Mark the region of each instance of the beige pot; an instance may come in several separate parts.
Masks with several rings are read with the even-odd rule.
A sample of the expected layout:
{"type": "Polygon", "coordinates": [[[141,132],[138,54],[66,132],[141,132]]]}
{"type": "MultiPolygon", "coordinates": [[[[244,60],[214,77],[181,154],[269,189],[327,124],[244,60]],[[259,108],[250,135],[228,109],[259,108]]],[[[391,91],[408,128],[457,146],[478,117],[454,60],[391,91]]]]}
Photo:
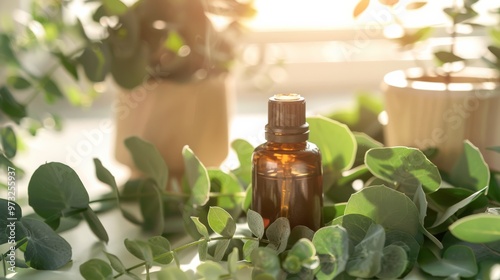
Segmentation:
{"type": "Polygon", "coordinates": [[[448,78],[437,76],[425,76],[421,69],[414,68],[407,71],[396,71],[388,73],[384,78],[382,86],[385,96],[385,103],[388,120],[384,133],[386,145],[391,146],[403,145],[416,147],[422,149],[433,147],[438,148],[438,154],[433,160],[440,169],[450,171],[463,149],[463,142],[466,138],[479,148],[490,167],[495,170],[500,170],[500,155],[485,148],[500,145],[500,93],[498,75],[494,70],[482,68],[469,68],[448,78]]]}
{"type": "Polygon", "coordinates": [[[115,105],[116,119],[116,144],[115,155],[117,160],[131,168],[133,178],[141,174],[135,167],[130,155],[123,142],[128,136],[138,136],[154,144],[162,155],[168,167],[170,178],[180,178],[184,170],[182,148],[187,144],[206,166],[219,166],[226,157],[229,149],[229,132],[230,110],[233,98],[228,75],[220,75],[220,76],[193,83],[179,83],[163,80],[151,80],[131,91],[119,91],[115,105]]]}

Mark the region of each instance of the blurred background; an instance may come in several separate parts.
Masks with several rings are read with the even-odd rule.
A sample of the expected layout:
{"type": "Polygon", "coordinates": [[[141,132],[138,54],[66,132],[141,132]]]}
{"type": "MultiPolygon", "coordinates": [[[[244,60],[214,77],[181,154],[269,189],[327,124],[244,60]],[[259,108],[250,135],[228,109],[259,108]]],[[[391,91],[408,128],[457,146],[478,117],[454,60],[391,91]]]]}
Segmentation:
{"type": "MultiPolygon", "coordinates": [[[[131,176],[127,168],[115,160],[115,125],[117,92],[135,89],[154,79],[171,80],[179,84],[203,80],[221,74],[230,76],[230,82],[225,81],[231,93],[223,110],[229,111],[228,139],[245,138],[255,145],[263,141],[263,129],[266,122],[267,98],[275,93],[296,92],[306,97],[309,114],[323,114],[356,125],[360,118],[366,120],[355,130],[363,130],[379,141],[383,141],[380,123],[383,106],[379,87],[386,72],[417,66],[430,67],[436,63],[435,50],[449,47],[453,41],[456,54],[467,61],[467,66],[489,66],[485,58],[493,56],[487,46],[496,43],[500,0],[479,1],[410,1],[244,0],[201,0],[197,1],[165,0],[120,1],[116,0],[24,0],[20,1],[1,1],[0,6],[0,48],[3,124],[14,127],[20,152],[15,159],[6,157],[22,166],[28,175],[44,161],[62,161],[92,177],[92,156],[106,157],[122,181],[131,176]],[[465,17],[461,19],[450,17],[451,10],[465,17]],[[474,6],[474,15],[462,9],[474,6]],[[466,23],[451,27],[450,22],[466,23]]],[[[147,121],[161,131],[162,122],[147,121]]],[[[197,110],[209,106],[203,102],[193,107],[197,110]]],[[[203,117],[209,119],[214,113],[205,113],[203,117]]]]}

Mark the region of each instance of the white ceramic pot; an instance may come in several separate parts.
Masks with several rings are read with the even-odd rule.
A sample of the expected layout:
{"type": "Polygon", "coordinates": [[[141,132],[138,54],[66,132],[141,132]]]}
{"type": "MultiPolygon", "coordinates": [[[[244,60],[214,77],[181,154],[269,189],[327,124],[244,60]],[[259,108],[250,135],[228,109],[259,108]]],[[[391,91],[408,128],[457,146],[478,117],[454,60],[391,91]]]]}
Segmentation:
{"type": "Polygon", "coordinates": [[[494,70],[483,68],[468,68],[447,78],[440,76],[424,75],[422,69],[415,68],[404,71],[400,70],[386,74],[382,86],[385,96],[385,103],[388,120],[384,133],[387,146],[405,145],[424,149],[432,147],[438,148],[438,155],[432,160],[441,170],[450,171],[463,149],[463,142],[466,138],[479,148],[490,167],[495,170],[500,170],[500,154],[485,148],[500,145],[500,91],[498,74],[494,70]]]}
{"type": "Polygon", "coordinates": [[[134,165],[130,155],[123,142],[128,136],[137,136],[154,144],[162,155],[168,167],[170,177],[179,179],[184,172],[184,164],[181,152],[184,146],[188,145],[205,166],[219,166],[226,157],[229,149],[229,129],[230,113],[233,101],[233,90],[226,74],[196,82],[190,83],[177,83],[169,81],[152,79],[131,91],[122,90],[118,94],[115,105],[116,133],[115,155],[118,161],[130,167],[132,171],[132,177],[136,177],[141,174],[134,165]]]}

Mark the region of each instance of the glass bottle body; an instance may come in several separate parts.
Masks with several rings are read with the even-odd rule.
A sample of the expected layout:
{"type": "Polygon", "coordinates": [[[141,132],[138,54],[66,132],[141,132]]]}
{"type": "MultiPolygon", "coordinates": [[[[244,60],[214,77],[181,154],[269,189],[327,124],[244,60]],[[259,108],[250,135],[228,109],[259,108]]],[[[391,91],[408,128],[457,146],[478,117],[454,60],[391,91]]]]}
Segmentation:
{"type": "Polygon", "coordinates": [[[300,225],[306,226],[313,230],[319,229],[322,225],[322,213],[323,199],[321,158],[319,150],[314,144],[306,141],[297,143],[282,143],[268,142],[261,145],[256,148],[253,155],[253,192],[252,209],[257,212],[263,217],[266,228],[279,217],[286,217],[290,222],[291,228],[300,225]]]}

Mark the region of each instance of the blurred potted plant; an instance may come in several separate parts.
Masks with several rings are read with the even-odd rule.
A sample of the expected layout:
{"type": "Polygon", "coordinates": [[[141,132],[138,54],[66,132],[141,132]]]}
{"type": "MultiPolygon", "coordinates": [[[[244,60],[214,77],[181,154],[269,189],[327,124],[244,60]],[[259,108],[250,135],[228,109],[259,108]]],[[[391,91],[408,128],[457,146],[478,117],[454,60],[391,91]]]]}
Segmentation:
{"type": "MultiPolygon", "coordinates": [[[[463,141],[467,139],[479,147],[486,160],[492,169],[500,170],[500,155],[487,149],[500,143],[500,128],[497,122],[500,118],[500,92],[498,88],[499,80],[498,72],[492,69],[471,67],[468,61],[462,57],[457,45],[457,38],[459,34],[459,27],[466,25],[478,27],[474,20],[478,14],[473,7],[479,0],[466,0],[464,1],[454,1],[453,7],[448,7],[443,10],[451,22],[447,29],[450,44],[436,48],[432,54],[438,66],[427,68],[421,65],[415,68],[395,71],[385,75],[382,85],[388,121],[384,133],[386,144],[390,146],[403,145],[417,147],[421,149],[437,148],[437,153],[432,159],[441,170],[450,171],[454,163],[461,154],[463,141]]],[[[433,30],[432,26],[426,26],[416,30],[403,29],[403,23],[396,13],[392,14],[394,21],[403,33],[396,40],[402,50],[408,50],[429,37],[433,30]]],[[[398,1],[383,1],[378,1],[390,9],[401,11],[402,4],[406,10],[419,9],[427,5],[425,1],[405,3],[398,1]]],[[[361,0],[354,10],[354,17],[360,16],[366,9],[371,1],[361,0]]],[[[494,54],[498,54],[496,47],[490,47],[494,54]]]]}
{"type": "MultiPolygon", "coordinates": [[[[31,34],[33,24],[39,26],[45,35],[52,35],[54,41],[41,52],[56,59],[53,69],[43,74],[44,82],[38,87],[28,81],[35,77],[20,67],[15,70],[19,73],[0,92],[3,96],[6,89],[12,98],[11,89],[24,89],[32,87],[38,93],[42,88],[48,101],[67,95],[71,102],[70,91],[61,90],[56,79],[52,80],[54,69],[59,68],[73,78],[73,84],[81,82],[83,72],[88,80],[95,84],[103,82],[111,75],[116,85],[117,98],[112,108],[116,117],[116,158],[137,172],[123,143],[124,139],[133,135],[141,137],[153,143],[161,152],[173,176],[182,174],[184,167],[181,153],[183,145],[189,145],[208,166],[218,166],[225,158],[228,152],[228,130],[232,95],[230,85],[229,71],[236,58],[236,48],[242,29],[241,20],[252,16],[254,12],[251,1],[243,2],[231,0],[140,0],[129,7],[119,0],[102,1],[86,1],[85,7],[92,11],[92,20],[80,18],[68,22],[66,11],[73,1],[55,4],[33,1],[31,10],[26,14],[30,20],[25,28],[31,34]],[[62,44],[67,38],[62,37],[64,31],[69,31],[72,46],[62,44]]],[[[1,39],[2,53],[10,64],[17,65],[16,52],[18,45],[16,39],[16,29],[9,34],[5,33],[1,39]]],[[[45,36],[43,41],[33,37],[34,46],[47,41],[45,36]]],[[[12,112],[13,118],[19,118],[20,112],[12,112]]],[[[2,98],[3,102],[7,105],[8,98],[2,98]]],[[[14,109],[5,109],[7,114],[14,109]]]]}

